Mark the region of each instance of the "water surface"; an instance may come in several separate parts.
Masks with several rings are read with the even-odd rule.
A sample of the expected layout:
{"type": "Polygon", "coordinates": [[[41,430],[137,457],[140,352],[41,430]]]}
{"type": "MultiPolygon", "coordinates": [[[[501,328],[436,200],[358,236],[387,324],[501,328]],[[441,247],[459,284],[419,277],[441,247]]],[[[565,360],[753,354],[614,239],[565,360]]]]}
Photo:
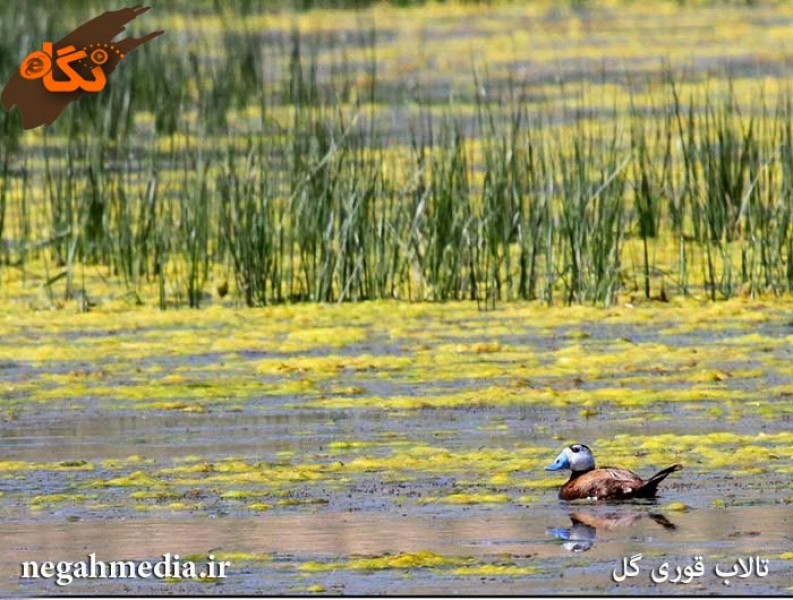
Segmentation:
{"type": "Polygon", "coordinates": [[[306,594],[691,593],[790,594],[793,577],[791,382],[791,326],[783,305],[735,301],[718,305],[566,310],[514,305],[483,314],[470,305],[373,305],[202,311],[190,319],[173,312],[173,322],[149,322],[147,315],[87,315],[56,320],[57,336],[40,320],[0,340],[0,384],[5,418],[0,426],[0,531],[7,542],[0,552],[0,590],[11,595],[74,593],[306,594]],[[542,470],[564,445],[576,441],[590,444],[601,463],[623,465],[646,476],[677,461],[686,467],[665,481],[656,503],[568,505],[555,497],[566,476],[542,470]],[[211,552],[232,562],[227,579],[214,581],[76,580],[67,587],[19,577],[22,560],[82,560],[93,551],[100,560],[157,560],[166,552],[201,561],[211,552]],[[705,573],[687,584],[653,583],[649,573],[663,564],[685,567],[701,556],[705,573]],[[768,575],[723,580],[713,569],[751,557],[768,561],[768,575]],[[625,557],[642,554],[640,573],[619,583],[611,577],[625,557]]]}

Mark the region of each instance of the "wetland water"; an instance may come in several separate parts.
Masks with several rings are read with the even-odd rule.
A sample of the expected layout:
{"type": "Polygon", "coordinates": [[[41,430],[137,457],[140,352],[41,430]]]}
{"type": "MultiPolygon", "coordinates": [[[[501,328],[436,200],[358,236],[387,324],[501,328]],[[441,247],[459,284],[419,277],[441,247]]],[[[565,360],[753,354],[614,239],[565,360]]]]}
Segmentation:
{"type": "Polygon", "coordinates": [[[378,303],[241,310],[220,306],[199,311],[66,314],[22,312],[5,320],[0,341],[0,379],[3,419],[0,429],[0,530],[6,542],[0,555],[0,591],[6,594],[93,593],[486,593],[790,593],[793,576],[793,416],[792,322],[784,304],[738,301],[700,305],[691,301],[641,307],[549,309],[515,303],[480,313],[475,305],[378,303]],[[657,503],[568,505],[555,497],[567,475],[542,471],[564,445],[576,441],[590,444],[599,463],[626,466],[645,476],[678,461],[685,469],[665,480],[657,503]],[[20,579],[20,561],[83,560],[92,551],[102,560],[158,560],[166,552],[202,561],[209,552],[232,563],[226,579],[217,581],[79,580],[59,589],[52,580],[20,579]],[[700,555],[706,572],[688,584],[653,583],[649,572],[662,564],[688,566],[700,555]],[[750,557],[768,560],[768,575],[731,579],[728,586],[713,570],[750,557]],[[618,584],[611,578],[625,556],[643,554],[639,574],[618,584]]]}

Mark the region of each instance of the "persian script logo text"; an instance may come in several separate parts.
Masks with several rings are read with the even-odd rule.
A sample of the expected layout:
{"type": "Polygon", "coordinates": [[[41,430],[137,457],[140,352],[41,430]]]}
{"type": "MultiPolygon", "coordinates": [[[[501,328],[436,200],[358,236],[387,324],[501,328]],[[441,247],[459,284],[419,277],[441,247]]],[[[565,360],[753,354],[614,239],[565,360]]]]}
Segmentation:
{"type": "Polygon", "coordinates": [[[160,35],[164,31],[154,31],[138,38],[127,37],[117,41],[112,40],[125,30],[125,25],[150,8],[139,6],[106,12],[87,22],[56,42],[44,41],[40,49],[34,50],[27,55],[6,85],[0,97],[3,107],[8,110],[17,105],[21,115],[23,127],[29,129],[53,122],[68,105],[86,93],[95,93],[104,90],[109,75],[126,55],[140,45],[160,35]]]}

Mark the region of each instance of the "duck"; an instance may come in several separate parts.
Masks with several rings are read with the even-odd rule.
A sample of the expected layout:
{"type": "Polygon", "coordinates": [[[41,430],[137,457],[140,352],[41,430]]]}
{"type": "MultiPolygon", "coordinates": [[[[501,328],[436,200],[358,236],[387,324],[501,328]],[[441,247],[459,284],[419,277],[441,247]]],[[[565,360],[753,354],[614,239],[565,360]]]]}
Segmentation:
{"type": "Polygon", "coordinates": [[[637,498],[654,498],[659,484],[670,474],[683,468],[681,464],[675,464],[660,471],[646,480],[630,470],[606,466],[596,469],[593,453],[586,445],[578,443],[570,446],[561,451],[552,464],[544,468],[548,471],[571,470],[571,477],[560,489],[559,498],[566,501],[586,499],[591,500],[621,500],[637,498]]]}

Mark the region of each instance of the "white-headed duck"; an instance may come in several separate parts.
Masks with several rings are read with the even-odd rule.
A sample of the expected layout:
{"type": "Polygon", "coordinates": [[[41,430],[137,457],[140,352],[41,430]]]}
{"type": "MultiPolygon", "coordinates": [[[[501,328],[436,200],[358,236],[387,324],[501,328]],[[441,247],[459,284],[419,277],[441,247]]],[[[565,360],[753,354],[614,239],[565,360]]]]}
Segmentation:
{"type": "Polygon", "coordinates": [[[568,501],[583,499],[606,500],[618,500],[636,498],[651,498],[656,495],[657,487],[670,473],[682,469],[681,465],[677,464],[662,470],[646,480],[629,470],[611,467],[596,468],[592,451],[584,444],[573,444],[562,451],[551,465],[547,466],[544,470],[555,471],[566,469],[572,470],[570,478],[559,491],[559,498],[568,501]]]}

